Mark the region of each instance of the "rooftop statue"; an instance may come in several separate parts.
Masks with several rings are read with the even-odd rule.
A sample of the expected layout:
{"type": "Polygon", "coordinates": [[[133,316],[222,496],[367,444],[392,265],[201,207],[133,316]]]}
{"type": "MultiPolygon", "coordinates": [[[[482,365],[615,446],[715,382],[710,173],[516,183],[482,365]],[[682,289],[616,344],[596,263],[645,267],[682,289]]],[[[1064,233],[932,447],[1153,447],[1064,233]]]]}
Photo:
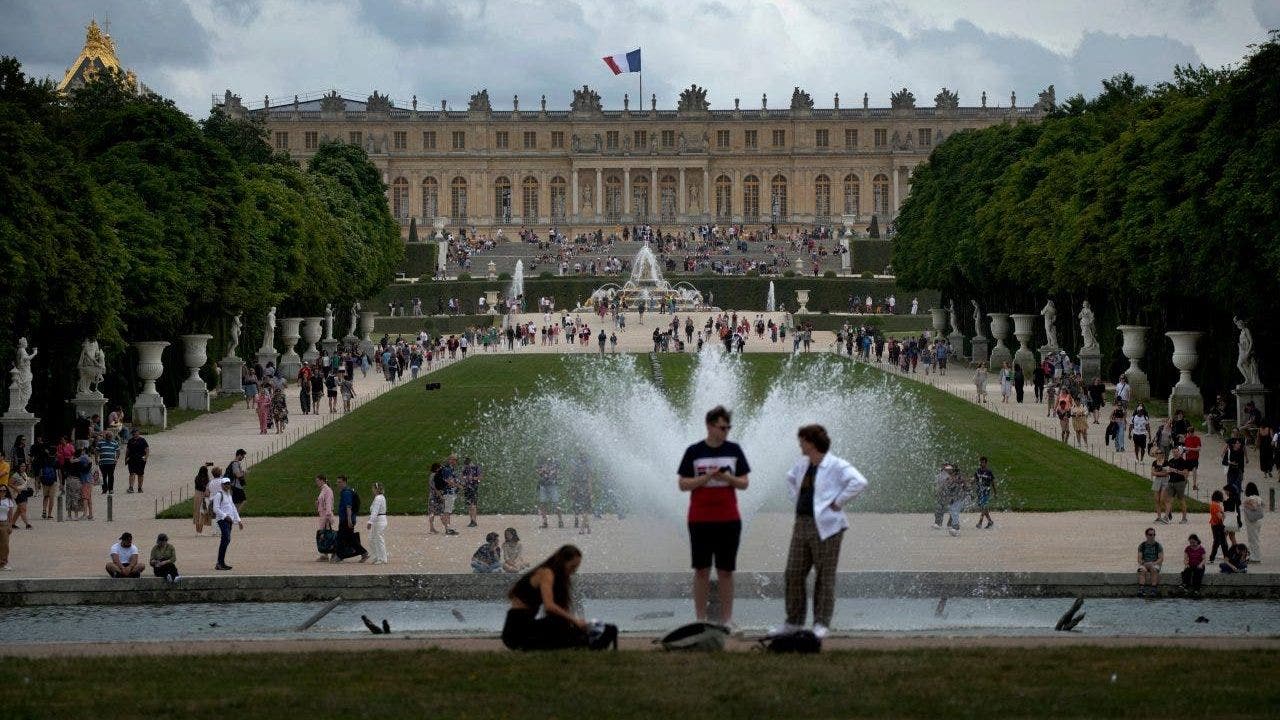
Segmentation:
{"type": "Polygon", "coordinates": [[[895,110],[914,109],[916,108],[914,95],[905,87],[899,91],[891,94],[891,109],[895,110]]]}
{"type": "Polygon", "coordinates": [[[678,112],[704,112],[709,110],[709,103],[706,98],[707,93],[707,89],[693,84],[690,87],[682,91],[679,97],[678,108],[678,112]]]}
{"type": "Polygon", "coordinates": [[[345,111],[345,102],[335,89],[322,97],[320,101],[321,112],[341,112],[345,111]]]}
{"type": "Polygon", "coordinates": [[[576,89],[573,92],[573,99],[571,105],[571,110],[577,112],[602,112],[602,107],[600,97],[598,93],[590,89],[587,85],[583,85],[580,91],[576,89]]]}
{"type": "Polygon", "coordinates": [[[951,110],[958,108],[959,104],[958,93],[943,87],[939,93],[935,97],[935,107],[938,109],[951,110]]]}
{"type": "Polygon", "coordinates": [[[491,112],[491,105],[487,89],[483,89],[471,95],[468,104],[467,110],[470,112],[491,112]]]}
{"type": "Polygon", "coordinates": [[[794,87],[790,105],[790,110],[812,110],[814,107],[814,103],[809,93],[802,91],[798,86],[794,87]]]}
{"type": "Polygon", "coordinates": [[[388,112],[394,107],[389,96],[380,94],[376,90],[367,98],[366,105],[366,112],[388,112]]]}

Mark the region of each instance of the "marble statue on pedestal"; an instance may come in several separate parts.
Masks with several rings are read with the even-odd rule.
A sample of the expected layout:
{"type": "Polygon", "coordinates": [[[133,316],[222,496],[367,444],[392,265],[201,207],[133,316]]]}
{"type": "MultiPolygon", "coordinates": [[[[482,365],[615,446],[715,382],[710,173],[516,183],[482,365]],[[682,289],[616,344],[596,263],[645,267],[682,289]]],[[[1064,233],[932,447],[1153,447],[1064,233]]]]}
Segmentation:
{"type": "Polygon", "coordinates": [[[333,339],[333,334],[334,316],[332,303],[326,305],[325,311],[324,326],[325,330],[324,339],[330,340],[333,339]]]}
{"type": "Polygon", "coordinates": [[[242,313],[238,313],[233,319],[230,330],[230,339],[225,357],[229,358],[236,357],[241,331],[243,326],[242,319],[242,313]]]}
{"type": "Polygon", "coordinates": [[[357,302],[352,305],[350,312],[350,329],[346,336],[347,338],[356,337],[357,324],[358,320],[358,314],[361,309],[361,304],[357,302]]]}
{"type": "Polygon", "coordinates": [[[982,327],[981,320],[982,316],[980,310],[978,302],[975,300],[970,300],[973,308],[973,316],[975,328],[975,333],[980,336],[982,335],[982,327]]]}
{"type": "Polygon", "coordinates": [[[95,391],[98,384],[102,382],[106,370],[105,356],[96,340],[90,340],[86,339],[83,343],[78,363],[79,377],[77,389],[77,394],[89,394],[95,391]]]}
{"type": "Polygon", "coordinates": [[[11,393],[8,411],[12,413],[25,413],[32,395],[33,373],[31,369],[31,361],[38,353],[38,349],[33,348],[30,353],[27,352],[28,342],[25,337],[20,337],[15,353],[15,365],[11,373],[12,382],[10,386],[11,393]]]}
{"type": "Polygon", "coordinates": [[[1241,385],[1247,387],[1256,387],[1261,386],[1254,347],[1254,343],[1251,332],[1240,317],[1233,317],[1233,322],[1239,330],[1237,367],[1244,379],[1241,385]]]}
{"type": "Polygon", "coordinates": [[[263,351],[274,351],[274,340],[276,325],[276,307],[272,305],[267,316],[264,331],[264,336],[262,348],[263,351]]]}
{"type": "Polygon", "coordinates": [[[954,302],[954,299],[951,299],[949,307],[949,318],[952,334],[957,334],[961,333],[959,326],[957,313],[954,302]]]}
{"type": "Polygon", "coordinates": [[[1079,316],[1083,350],[1092,350],[1098,348],[1098,342],[1096,334],[1095,321],[1094,314],[1088,301],[1084,301],[1079,316]]]}
{"type": "Polygon", "coordinates": [[[1056,333],[1056,308],[1052,299],[1049,299],[1041,312],[1044,318],[1044,324],[1046,336],[1046,347],[1058,347],[1056,333]]]}

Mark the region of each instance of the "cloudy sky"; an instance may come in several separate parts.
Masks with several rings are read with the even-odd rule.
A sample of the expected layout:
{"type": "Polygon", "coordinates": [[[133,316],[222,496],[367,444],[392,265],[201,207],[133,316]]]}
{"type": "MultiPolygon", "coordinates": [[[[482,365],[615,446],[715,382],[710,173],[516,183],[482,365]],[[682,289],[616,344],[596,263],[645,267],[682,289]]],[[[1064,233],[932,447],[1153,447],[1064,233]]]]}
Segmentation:
{"type": "Polygon", "coordinates": [[[1101,79],[1126,70],[1147,84],[1169,78],[1173,64],[1232,65],[1280,23],[1280,0],[636,0],[624,3],[575,0],[19,0],[0,0],[0,53],[17,55],[31,76],[60,78],[83,45],[84,24],[107,18],[121,58],[146,84],[198,118],[207,115],[211,96],[229,88],[257,107],[268,94],[274,103],[335,89],[360,100],[377,89],[405,107],[416,93],[420,107],[463,106],[474,90],[488,87],[495,108],[509,108],[514,93],[531,109],[544,93],[551,108],[567,108],[572,89],[588,83],[600,93],[607,107],[620,107],[624,91],[636,98],[636,76],[610,74],[600,57],[643,47],[645,94],[657,93],[659,107],[673,108],[680,89],[694,82],[708,88],[712,107],[731,107],[736,96],[745,107],[759,107],[761,93],[768,93],[770,107],[785,107],[795,84],[807,90],[822,107],[838,92],[844,106],[858,105],[866,91],[873,106],[887,106],[890,92],[905,85],[927,106],[942,85],[959,90],[962,104],[975,104],[984,89],[994,104],[1008,105],[1011,89],[1025,105],[1052,82],[1060,100],[1074,93],[1096,94],[1101,79]]]}

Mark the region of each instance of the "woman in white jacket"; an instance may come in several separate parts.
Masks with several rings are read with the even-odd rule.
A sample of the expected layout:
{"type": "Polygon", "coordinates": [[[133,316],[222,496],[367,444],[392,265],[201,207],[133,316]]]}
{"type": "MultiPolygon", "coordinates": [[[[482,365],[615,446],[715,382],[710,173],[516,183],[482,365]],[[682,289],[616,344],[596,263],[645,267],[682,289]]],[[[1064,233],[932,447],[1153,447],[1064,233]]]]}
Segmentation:
{"type": "Polygon", "coordinates": [[[829,452],[831,441],[825,428],[817,424],[801,427],[797,433],[802,456],[786,476],[790,496],[795,502],[796,518],[785,571],[786,622],[780,633],[795,632],[803,627],[807,610],[805,581],[811,569],[816,571],[814,590],[814,634],[820,639],[827,635],[834,609],[836,573],[843,534],[849,525],[844,510],[845,505],[867,487],[867,479],[849,463],[829,452]]]}
{"type": "Polygon", "coordinates": [[[383,485],[379,482],[375,482],[372,486],[374,497],[369,507],[367,528],[370,532],[371,541],[371,548],[374,564],[386,564],[388,560],[385,538],[385,534],[387,526],[387,508],[383,485]]]}

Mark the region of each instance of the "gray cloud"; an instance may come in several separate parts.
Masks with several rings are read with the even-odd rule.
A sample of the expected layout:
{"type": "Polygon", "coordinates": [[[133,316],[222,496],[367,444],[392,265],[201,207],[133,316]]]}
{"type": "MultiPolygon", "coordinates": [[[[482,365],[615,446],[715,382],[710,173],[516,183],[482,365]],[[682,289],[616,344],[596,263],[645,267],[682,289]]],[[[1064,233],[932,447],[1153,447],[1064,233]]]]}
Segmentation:
{"type": "Polygon", "coordinates": [[[1253,0],[1252,7],[1254,15],[1263,28],[1269,30],[1280,30],[1280,0],[1253,0]]]}
{"type": "Polygon", "coordinates": [[[211,54],[207,34],[184,3],[161,0],[98,0],[90,5],[74,0],[6,0],[0,10],[0,46],[5,54],[14,54],[27,65],[57,67],[58,77],[83,46],[85,27],[95,16],[100,25],[110,19],[110,32],[125,65],[205,66],[210,62],[211,54]]]}

